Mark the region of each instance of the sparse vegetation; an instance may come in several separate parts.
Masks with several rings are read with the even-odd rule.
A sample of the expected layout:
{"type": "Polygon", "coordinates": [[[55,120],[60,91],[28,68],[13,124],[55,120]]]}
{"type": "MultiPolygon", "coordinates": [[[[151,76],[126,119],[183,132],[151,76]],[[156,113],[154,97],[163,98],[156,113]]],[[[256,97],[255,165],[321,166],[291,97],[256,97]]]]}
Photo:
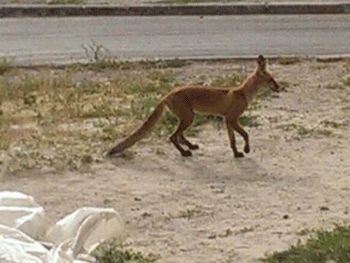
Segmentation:
{"type": "Polygon", "coordinates": [[[53,5],[69,4],[82,4],[86,1],[82,0],[49,0],[51,1],[47,2],[48,4],[53,5]]]}
{"type": "Polygon", "coordinates": [[[296,131],[296,134],[302,138],[306,138],[318,136],[329,136],[333,134],[332,130],[324,128],[309,128],[302,125],[298,125],[293,123],[289,123],[291,124],[287,124],[279,125],[275,128],[281,129],[285,131],[296,131]]]}
{"type": "Polygon", "coordinates": [[[2,75],[6,72],[11,70],[13,65],[12,64],[12,60],[8,58],[4,57],[3,56],[0,60],[0,75],[2,75]]]}
{"type": "MultiPolygon", "coordinates": [[[[211,0],[160,0],[159,3],[165,3],[180,4],[184,4],[197,3],[201,3],[214,2],[211,0]]],[[[244,0],[222,0],[219,2],[224,2],[222,3],[229,2],[240,2],[244,0]]]]}
{"type": "MultiPolygon", "coordinates": [[[[124,68],[113,78],[101,78],[94,76],[98,74],[104,75],[103,70],[115,69],[115,63],[102,53],[103,47],[93,44],[86,49],[91,51],[91,60],[88,67],[79,65],[69,66],[65,69],[53,70],[48,69],[29,71],[24,70],[25,74],[16,72],[16,77],[12,76],[0,78],[0,99],[7,104],[1,107],[0,122],[0,148],[11,153],[11,157],[6,164],[6,171],[11,174],[28,169],[40,169],[44,167],[51,167],[58,171],[66,169],[83,169],[90,164],[101,160],[104,149],[118,137],[123,137],[148,117],[161,98],[179,84],[173,68],[168,65],[183,66],[177,61],[164,63],[160,61],[148,63],[144,62],[124,68]],[[86,77],[85,73],[94,77],[86,77]]],[[[172,132],[177,124],[177,118],[167,110],[154,134],[162,136],[166,136],[172,132]]],[[[196,115],[193,125],[187,132],[191,135],[199,131],[198,126],[208,122],[214,121],[221,127],[223,118],[203,115],[196,115]]],[[[227,76],[214,77],[213,83],[219,86],[227,86],[238,85],[241,80],[240,74],[232,74],[227,76]]],[[[249,115],[242,118],[243,125],[256,126],[255,117],[249,115]]]]}
{"type": "Polygon", "coordinates": [[[256,127],[260,125],[259,124],[257,121],[258,117],[257,115],[253,115],[249,112],[246,114],[244,114],[240,117],[239,122],[242,126],[252,127],[256,127]]]}
{"type": "Polygon", "coordinates": [[[348,86],[349,88],[350,86],[350,77],[349,77],[343,81],[344,85],[348,86]]]}
{"type": "Polygon", "coordinates": [[[278,58],[278,63],[282,65],[291,65],[296,64],[301,62],[303,60],[299,57],[291,56],[282,56],[278,58]]]}
{"type": "Polygon", "coordinates": [[[157,259],[159,259],[159,256],[151,253],[145,256],[140,252],[135,252],[131,250],[125,249],[119,246],[112,244],[107,244],[99,246],[96,250],[95,250],[93,254],[96,259],[98,263],[149,263],[156,262],[157,259]]]}
{"type": "Polygon", "coordinates": [[[86,67],[93,70],[112,69],[124,70],[139,69],[144,69],[146,70],[155,69],[178,68],[183,67],[189,64],[186,60],[174,59],[158,60],[154,61],[148,60],[135,61],[133,62],[125,60],[120,60],[117,58],[112,56],[111,52],[101,44],[97,44],[92,40],[91,44],[83,44],[82,47],[84,50],[89,63],[82,65],[78,65],[74,64],[73,66],[86,67]]]}
{"type": "Polygon", "coordinates": [[[263,262],[270,263],[326,263],[330,262],[339,263],[350,262],[350,227],[337,225],[333,230],[322,230],[314,231],[314,233],[304,244],[299,240],[296,245],[285,251],[280,252],[276,252],[262,260],[263,262]]]}
{"type": "Polygon", "coordinates": [[[237,86],[242,83],[243,79],[242,75],[241,75],[237,73],[232,73],[234,74],[218,76],[212,81],[211,86],[224,87],[230,87],[237,86]]]}
{"type": "Polygon", "coordinates": [[[327,64],[318,62],[319,63],[312,64],[311,67],[312,69],[319,70],[326,69],[331,65],[327,64]]]}

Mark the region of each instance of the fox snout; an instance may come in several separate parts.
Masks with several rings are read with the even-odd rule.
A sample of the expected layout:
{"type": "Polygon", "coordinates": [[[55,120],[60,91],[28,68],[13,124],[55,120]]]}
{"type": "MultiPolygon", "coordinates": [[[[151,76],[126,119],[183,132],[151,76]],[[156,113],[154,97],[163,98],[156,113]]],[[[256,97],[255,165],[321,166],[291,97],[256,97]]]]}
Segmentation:
{"type": "Polygon", "coordinates": [[[271,89],[275,92],[279,92],[283,90],[282,89],[281,87],[277,82],[276,84],[278,85],[271,85],[271,89]]]}
{"type": "Polygon", "coordinates": [[[269,80],[270,84],[269,82],[270,86],[269,84],[271,90],[275,92],[279,92],[282,91],[282,87],[279,85],[275,79],[271,77],[270,82],[269,80]]]}

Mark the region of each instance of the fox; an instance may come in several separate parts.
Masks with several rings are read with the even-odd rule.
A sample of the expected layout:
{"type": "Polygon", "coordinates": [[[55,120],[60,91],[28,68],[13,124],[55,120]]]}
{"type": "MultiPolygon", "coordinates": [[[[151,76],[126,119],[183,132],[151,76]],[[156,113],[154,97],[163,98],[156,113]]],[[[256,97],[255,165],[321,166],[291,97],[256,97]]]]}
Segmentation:
{"type": "Polygon", "coordinates": [[[281,89],[278,83],[266,69],[267,60],[263,55],[259,55],[257,59],[257,65],[253,73],[242,82],[239,86],[226,88],[221,87],[199,86],[186,86],[177,88],[172,91],[163,97],[145,122],[129,136],[107,152],[109,156],[119,153],[130,147],[150,133],[157,123],[161,116],[166,106],[174,113],[178,120],[178,125],[176,129],[170,137],[170,140],[177,150],[185,157],[192,156],[192,150],[197,150],[199,146],[188,141],[184,136],[184,131],[192,124],[195,113],[201,113],[222,116],[226,125],[231,148],[235,158],[239,158],[244,157],[244,153],[237,150],[234,131],[242,136],[245,142],[244,150],[245,154],[250,152],[249,137],[248,133],[239,125],[239,119],[241,115],[247,108],[250,103],[261,86],[268,85],[271,90],[278,93],[281,89]],[[181,144],[185,145],[189,149],[184,149],[181,144]]]}

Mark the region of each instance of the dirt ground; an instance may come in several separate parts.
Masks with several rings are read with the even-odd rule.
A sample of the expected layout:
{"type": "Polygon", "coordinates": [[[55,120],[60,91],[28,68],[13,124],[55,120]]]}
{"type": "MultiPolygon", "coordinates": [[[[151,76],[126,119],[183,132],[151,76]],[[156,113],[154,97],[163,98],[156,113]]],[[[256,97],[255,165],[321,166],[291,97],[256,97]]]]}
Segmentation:
{"type": "MultiPolygon", "coordinates": [[[[269,68],[272,74],[287,87],[286,91],[270,98],[259,101],[260,107],[251,113],[257,116],[258,127],[245,128],[250,136],[252,152],[241,159],[234,159],[228,143],[228,138],[224,127],[209,124],[204,126],[199,135],[190,139],[201,146],[190,158],[183,158],[166,138],[160,139],[151,136],[131,148],[132,158],[106,158],[82,172],[69,171],[56,174],[49,170],[25,172],[17,176],[1,174],[0,190],[17,190],[33,196],[37,202],[46,209],[49,219],[49,225],[82,206],[112,207],[119,211],[126,223],[128,234],[125,246],[134,250],[159,255],[159,262],[173,263],[218,262],[256,262],[267,253],[288,248],[299,239],[303,240],[312,229],[332,227],[334,223],[349,223],[350,177],[350,137],[349,133],[350,89],[344,82],[350,75],[349,62],[344,61],[327,63],[306,61],[290,65],[272,64],[269,68]]],[[[236,64],[216,63],[212,64],[198,63],[186,68],[178,69],[176,73],[182,76],[226,72],[236,64]]],[[[239,147],[243,148],[243,141],[238,139],[239,147]]]]}

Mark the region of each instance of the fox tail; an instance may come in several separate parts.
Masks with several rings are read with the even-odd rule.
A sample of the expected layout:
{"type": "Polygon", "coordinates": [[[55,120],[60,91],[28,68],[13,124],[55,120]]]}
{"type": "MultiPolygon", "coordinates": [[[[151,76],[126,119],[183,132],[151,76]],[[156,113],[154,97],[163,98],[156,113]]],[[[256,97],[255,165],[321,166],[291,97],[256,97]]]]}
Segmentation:
{"type": "Polygon", "coordinates": [[[157,123],[163,112],[166,104],[164,100],[159,103],[155,109],[146,121],[135,131],[129,136],[119,143],[108,152],[108,155],[112,155],[116,153],[119,153],[135,144],[138,141],[145,137],[154,127],[157,123]]]}

